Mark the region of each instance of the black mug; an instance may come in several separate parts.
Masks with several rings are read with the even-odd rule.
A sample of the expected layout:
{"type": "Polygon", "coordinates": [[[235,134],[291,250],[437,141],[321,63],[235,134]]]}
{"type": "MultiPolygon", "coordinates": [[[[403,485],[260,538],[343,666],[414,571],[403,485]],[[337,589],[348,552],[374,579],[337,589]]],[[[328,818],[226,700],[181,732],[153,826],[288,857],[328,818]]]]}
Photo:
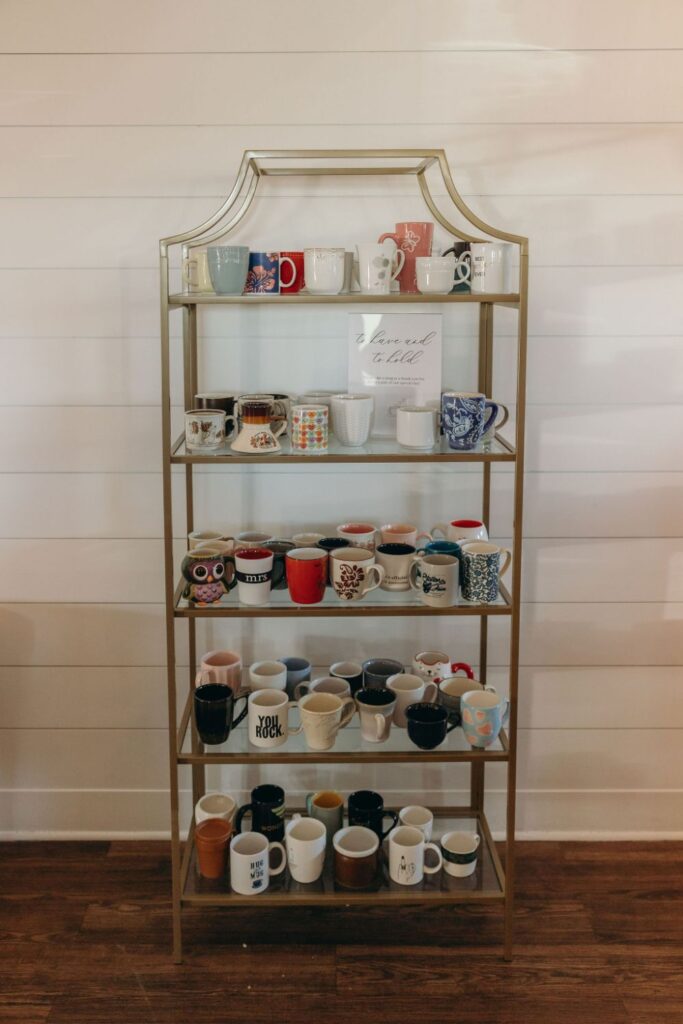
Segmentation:
{"type": "Polygon", "coordinates": [[[375,658],[364,661],[363,665],[363,686],[367,688],[385,688],[389,677],[396,674],[404,672],[404,668],[403,664],[392,659],[380,658],[375,658]]]}
{"type": "Polygon", "coordinates": [[[231,729],[239,724],[246,716],[248,709],[247,705],[248,693],[236,698],[233,690],[229,685],[218,683],[206,683],[195,687],[193,698],[195,723],[199,736],[203,743],[210,745],[222,744],[228,739],[231,729]],[[236,704],[239,699],[245,699],[245,706],[239,715],[235,717],[236,704]]]}
{"type": "Polygon", "coordinates": [[[275,540],[271,542],[264,544],[264,547],[273,552],[274,556],[271,590],[287,590],[285,559],[287,552],[295,548],[294,542],[286,540],[275,540]]]}
{"type": "MultiPolygon", "coordinates": [[[[344,538],[338,537],[326,537],[318,541],[315,546],[320,548],[330,555],[332,551],[337,549],[350,546],[350,541],[344,538]]],[[[332,563],[330,558],[326,587],[332,587],[331,574],[332,563]]]]}
{"type": "Polygon", "coordinates": [[[362,790],[350,794],[348,800],[348,819],[350,825],[360,825],[371,829],[382,841],[392,829],[398,825],[399,817],[395,812],[384,809],[384,803],[381,795],[372,791],[362,790]],[[382,825],[384,817],[390,818],[390,825],[383,832],[382,825]]]}
{"type": "Polygon", "coordinates": [[[405,711],[408,736],[415,745],[424,750],[432,750],[443,742],[447,734],[458,726],[456,721],[449,721],[448,709],[441,705],[424,702],[418,702],[408,706],[405,711]]]}
{"type": "Polygon", "coordinates": [[[252,819],[252,831],[261,833],[271,842],[275,841],[284,842],[285,792],[280,786],[269,784],[263,784],[254,788],[251,793],[251,801],[239,808],[235,818],[235,832],[240,834],[242,819],[250,811],[252,819]]]}

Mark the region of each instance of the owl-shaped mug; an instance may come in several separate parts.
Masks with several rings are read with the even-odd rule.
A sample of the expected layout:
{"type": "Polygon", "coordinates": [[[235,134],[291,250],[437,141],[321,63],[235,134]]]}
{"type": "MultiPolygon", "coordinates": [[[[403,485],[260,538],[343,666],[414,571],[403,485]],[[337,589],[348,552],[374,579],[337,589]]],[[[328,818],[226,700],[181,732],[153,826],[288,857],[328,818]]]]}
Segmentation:
{"type": "Polygon", "coordinates": [[[509,700],[500,696],[492,690],[481,689],[467,692],[460,697],[461,722],[464,734],[467,741],[472,747],[480,749],[488,747],[496,741],[509,713],[509,700]]]}
{"type": "Polygon", "coordinates": [[[182,575],[187,582],[182,595],[193,604],[201,607],[218,602],[234,585],[232,578],[234,571],[230,566],[230,584],[226,578],[228,572],[224,555],[210,549],[199,548],[185,553],[181,567],[182,575]]]}

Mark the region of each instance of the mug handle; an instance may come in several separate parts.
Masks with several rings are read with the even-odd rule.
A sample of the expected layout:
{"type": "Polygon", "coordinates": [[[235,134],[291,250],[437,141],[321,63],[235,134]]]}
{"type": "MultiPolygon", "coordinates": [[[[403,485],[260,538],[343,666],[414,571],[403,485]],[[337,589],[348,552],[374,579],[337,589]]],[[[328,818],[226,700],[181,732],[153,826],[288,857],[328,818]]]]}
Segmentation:
{"type": "Polygon", "coordinates": [[[366,571],[368,577],[374,570],[377,575],[377,581],[367,586],[363,589],[362,596],[363,596],[379,587],[384,579],[386,572],[385,568],[381,565],[377,564],[372,564],[366,571]]]}
{"type": "MultiPolygon", "coordinates": [[[[287,735],[290,736],[298,735],[303,730],[303,724],[300,720],[299,726],[288,726],[288,731],[287,735]]],[[[290,701],[288,705],[288,711],[294,708],[298,708],[299,706],[297,701],[290,701]]],[[[308,795],[312,798],[314,794],[312,793],[308,795]]]]}
{"type": "Polygon", "coordinates": [[[509,410],[507,406],[502,403],[498,403],[499,410],[503,410],[503,416],[501,420],[496,423],[496,430],[501,429],[507,422],[509,418],[509,410]]]}
{"type": "Polygon", "coordinates": [[[436,843],[428,842],[424,846],[424,851],[430,850],[436,853],[438,858],[436,865],[430,867],[424,862],[423,869],[425,874],[434,874],[441,870],[443,863],[442,853],[436,843]]]}
{"type": "Polygon", "coordinates": [[[482,434],[486,433],[494,424],[499,412],[500,407],[498,403],[488,399],[485,399],[485,414],[482,434]]]}
{"type": "Polygon", "coordinates": [[[226,555],[223,560],[227,570],[228,563],[232,568],[232,576],[228,582],[224,576],[224,584],[229,591],[233,590],[237,584],[237,578],[235,561],[234,557],[230,555],[226,555]]]}
{"type": "Polygon", "coordinates": [[[389,810],[385,810],[382,815],[382,819],[386,817],[390,817],[391,823],[389,827],[381,832],[381,840],[384,840],[394,828],[398,826],[399,822],[399,817],[397,813],[389,810]]]}
{"type": "Polygon", "coordinates": [[[448,528],[447,524],[436,524],[431,528],[432,540],[434,535],[438,530],[442,534],[444,539],[447,539],[448,528]]]}
{"type": "Polygon", "coordinates": [[[387,738],[393,716],[384,716],[378,713],[377,712],[374,716],[376,727],[376,736],[378,741],[382,742],[387,738]]]}
{"type": "Polygon", "coordinates": [[[508,549],[501,549],[501,553],[506,556],[502,565],[499,570],[499,580],[506,573],[509,568],[512,558],[512,552],[508,549]]]}
{"type": "Polygon", "coordinates": [[[509,716],[510,710],[510,701],[508,698],[504,698],[503,703],[504,707],[504,711],[501,712],[501,727],[505,725],[509,716]]]}
{"type": "Polygon", "coordinates": [[[276,868],[272,868],[269,863],[268,868],[269,872],[269,876],[279,875],[284,869],[286,867],[287,859],[286,851],[282,843],[276,841],[269,843],[268,851],[269,855],[273,849],[278,849],[281,854],[281,859],[280,863],[276,868]]]}
{"type": "Polygon", "coordinates": [[[419,550],[417,544],[421,537],[427,538],[427,542],[431,542],[433,538],[431,533],[427,531],[422,531],[416,535],[416,550],[419,550]]]}
{"type": "Polygon", "coordinates": [[[467,678],[471,680],[475,679],[474,673],[471,667],[468,663],[460,662],[455,662],[451,664],[451,672],[454,676],[458,671],[463,670],[465,673],[467,678]]]}
{"type": "Polygon", "coordinates": [[[233,716],[231,726],[231,728],[234,728],[240,724],[244,719],[248,712],[248,693],[243,693],[234,700],[233,707],[233,716]],[[237,718],[234,717],[236,708],[238,701],[243,699],[245,703],[244,707],[237,718]]]}
{"type": "Polygon", "coordinates": [[[404,266],[405,262],[405,254],[403,250],[397,247],[397,255],[399,258],[399,262],[396,270],[392,273],[391,278],[392,281],[396,279],[402,270],[404,266]]]}
{"type": "Polygon", "coordinates": [[[398,251],[400,248],[400,238],[396,232],[389,232],[381,235],[378,239],[378,244],[382,243],[388,239],[392,239],[395,243],[398,251]]]}
{"type": "Polygon", "coordinates": [[[431,703],[435,701],[438,695],[438,686],[434,681],[430,681],[425,684],[425,691],[421,700],[425,702],[431,703]]]}
{"type": "Polygon", "coordinates": [[[237,426],[236,418],[234,414],[226,414],[225,419],[225,433],[226,439],[233,433],[237,426]],[[228,421],[232,421],[232,427],[228,431],[228,421]]]}
{"type": "Polygon", "coordinates": [[[417,584],[417,571],[419,568],[420,558],[415,558],[409,569],[408,580],[411,588],[417,592],[422,592],[422,586],[417,584]]]}
{"type": "Polygon", "coordinates": [[[471,274],[471,258],[469,252],[464,252],[457,260],[455,267],[455,282],[456,284],[469,282],[471,274]],[[462,273],[463,269],[466,273],[462,273]]]}
{"type": "Polygon", "coordinates": [[[271,579],[271,589],[275,589],[279,583],[286,579],[286,569],[285,558],[277,562],[277,564],[274,558],[271,579]],[[278,573],[276,578],[276,564],[278,567],[278,573]]]}
{"type": "Polygon", "coordinates": [[[286,417],[281,421],[279,426],[272,432],[274,437],[277,438],[279,437],[286,431],[288,424],[286,417]]]}
{"type": "Polygon", "coordinates": [[[294,703],[298,702],[302,697],[308,694],[310,686],[309,682],[305,681],[297,683],[294,689],[294,703]]]}
{"type": "Polygon", "coordinates": [[[487,684],[488,685],[484,685],[483,689],[486,691],[496,693],[497,695],[497,691],[495,687],[487,684]]]}
{"type": "Polygon", "coordinates": [[[235,817],[235,832],[239,834],[241,831],[241,824],[244,816],[253,810],[253,805],[251,802],[240,807],[235,817]]]}
{"type": "Polygon", "coordinates": [[[198,280],[192,280],[192,275],[191,266],[197,266],[197,258],[189,256],[182,260],[182,277],[184,282],[191,287],[197,287],[198,284],[198,280]]]}
{"type": "Polygon", "coordinates": [[[450,733],[450,732],[460,724],[462,724],[457,720],[453,720],[452,722],[448,723],[447,724],[446,734],[450,733]]]}
{"type": "Polygon", "coordinates": [[[293,261],[290,257],[281,255],[279,259],[280,275],[280,287],[290,288],[295,284],[297,277],[297,268],[293,261]],[[292,276],[289,282],[283,285],[282,276],[282,264],[287,263],[291,268],[292,272],[292,276]]]}
{"type": "Polygon", "coordinates": [[[311,815],[311,811],[313,798],[315,794],[312,792],[305,795],[305,801],[306,811],[309,817],[311,815]]]}
{"type": "Polygon", "coordinates": [[[345,728],[350,722],[355,714],[356,708],[355,701],[350,697],[342,698],[343,703],[342,714],[339,726],[339,729],[345,728]]]}

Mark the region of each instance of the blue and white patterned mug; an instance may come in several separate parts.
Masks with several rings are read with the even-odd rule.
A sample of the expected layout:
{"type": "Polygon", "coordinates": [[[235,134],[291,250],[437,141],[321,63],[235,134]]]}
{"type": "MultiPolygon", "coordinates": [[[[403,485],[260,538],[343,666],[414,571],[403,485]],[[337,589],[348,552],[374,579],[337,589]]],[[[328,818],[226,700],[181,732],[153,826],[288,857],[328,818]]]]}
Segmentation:
{"type": "Polygon", "coordinates": [[[483,435],[495,421],[499,412],[499,405],[480,393],[464,393],[448,391],[442,394],[441,411],[442,428],[452,449],[463,450],[471,450],[480,442],[483,435]]]}
{"type": "Polygon", "coordinates": [[[460,699],[461,717],[461,722],[465,738],[471,746],[478,748],[486,748],[495,742],[508,716],[510,703],[508,699],[500,696],[491,690],[475,690],[463,694],[460,699]]]}
{"type": "Polygon", "coordinates": [[[512,556],[510,551],[487,542],[471,541],[461,544],[462,586],[462,595],[465,600],[483,604],[493,603],[497,600],[499,592],[499,580],[509,568],[512,556]]]}

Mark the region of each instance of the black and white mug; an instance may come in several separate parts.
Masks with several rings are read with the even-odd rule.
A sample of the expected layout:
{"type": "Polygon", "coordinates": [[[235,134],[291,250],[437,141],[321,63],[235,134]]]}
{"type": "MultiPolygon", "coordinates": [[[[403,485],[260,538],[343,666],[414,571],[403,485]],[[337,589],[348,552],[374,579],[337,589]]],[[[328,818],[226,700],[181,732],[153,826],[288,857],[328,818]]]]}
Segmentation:
{"type": "Polygon", "coordinates": [[[289,709],[296,707],[296,703],[290,701],[286,693],[275,689],[264,689],[252,692],[248,698],[248,732],[250,744],[265,749],[277,747],[285,743],[289,735],[295,735],[301,731],[301,726],[289,727],[289,709]]]}

